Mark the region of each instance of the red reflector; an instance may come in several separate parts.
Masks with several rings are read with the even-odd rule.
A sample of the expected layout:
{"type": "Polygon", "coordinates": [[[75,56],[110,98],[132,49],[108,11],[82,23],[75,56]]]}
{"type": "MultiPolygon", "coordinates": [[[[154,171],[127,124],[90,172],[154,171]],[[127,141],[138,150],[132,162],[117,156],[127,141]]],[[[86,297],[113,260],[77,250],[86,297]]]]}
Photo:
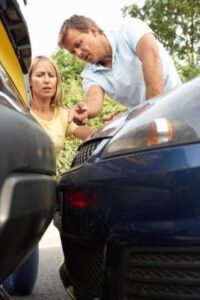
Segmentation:
{"type": "Polygon", "coordinates": [[[87,206],[87,205],[84,201],[80,201],[72,200],[70,203],[70,205],[74,207],[78,207],[82,208],[87,206]]]}
{"type": "Polygon", "coordinates": [[[69,200],[69,205],[73,207],[85,208],[86,207],[93,207],[93,208],[97,206],[96,199],[96,194],[92,193],[93,194],[82,192],[70,192],[69,195],[68,202],[69,200]]]}

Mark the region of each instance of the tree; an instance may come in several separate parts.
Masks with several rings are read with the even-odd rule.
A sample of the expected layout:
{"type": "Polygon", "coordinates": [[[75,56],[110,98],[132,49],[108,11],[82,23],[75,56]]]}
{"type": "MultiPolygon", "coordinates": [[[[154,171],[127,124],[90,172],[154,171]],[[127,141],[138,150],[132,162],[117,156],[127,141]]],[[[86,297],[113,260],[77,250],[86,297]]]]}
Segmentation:
{"type": "Polygon", "coordinates": [[[81,72],[85,66],[86,63],[83,61],[79,59],[65,50],[64,49],[60,49],[57,51],[52,55],[54,59],[57,63],[57,65],[60,71],[62,78],[65,82],[65,84],[68,79],[74,78],[78,79],[81,72]]]}
{"type": "Polygon", "coordinates": [[[133,17],[138,17],[148,23],[149,25],[157,35],[166,48],[172,56],[182,74],[183,79],[186,80],[200,73],[200,62],[199,64],[200,55],[200,0],[194,0],[190,1],[186,0],[146,0],[142,8],[140,8],[134,4],[123,8],[123,12],[124,16],[129,15],[133,17]]]}

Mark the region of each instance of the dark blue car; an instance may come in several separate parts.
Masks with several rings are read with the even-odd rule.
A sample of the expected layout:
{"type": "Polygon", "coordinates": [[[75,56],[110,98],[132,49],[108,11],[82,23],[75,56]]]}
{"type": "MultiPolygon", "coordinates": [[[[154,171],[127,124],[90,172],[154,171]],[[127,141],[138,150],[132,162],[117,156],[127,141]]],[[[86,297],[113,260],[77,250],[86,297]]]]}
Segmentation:
{"type": "Polygon", "coordinates": [[[59,182],[59,187],[61,211],[61,226],[60,231],[65,260],[60,269],[60,275],[69,293],[77,299],[126,300],[154,300],[159,299],[166,300],[187,300],[200,299],[200,78],[196,78],[179,87],[141,105],[124,114],[98,131],[92,138],[81,145],[70,170],[62,176],[59,182]]]}

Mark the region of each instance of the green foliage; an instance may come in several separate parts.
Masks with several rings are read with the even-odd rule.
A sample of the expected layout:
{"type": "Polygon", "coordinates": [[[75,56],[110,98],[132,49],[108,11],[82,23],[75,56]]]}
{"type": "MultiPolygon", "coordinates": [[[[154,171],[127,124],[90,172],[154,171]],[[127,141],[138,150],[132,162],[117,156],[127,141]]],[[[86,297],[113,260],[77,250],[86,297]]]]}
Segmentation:
{"type": "Polygon", "coordinates": [[[57,62],[57,65],[60,71],[62,80],[65,85],[70,85],[70,80],[72,79],[76,79],[78,82],[81,78],[80,77],[80,74],[83,69],[85,65],[85,62],[77,58],[65,50],[64,49],[60,49],[52,55],[53,59],[57,62]]]}
{"type": "Polygon", "coordinates": [[[57,160],[57,174],[60,175],[62,174],[69,169],[74,158],[75,157],[78,146],[81,144],[81,141],[75,138],[74,139],[70,138],[66,138],[63,150],[61,152],[57,160]]]}
{"type": "Polygon", "coordinates": [[[177,68],[180,74],[181,74],[181,79],[182,77],[183,82],[185,82],[200,75],[200,70],[198,66],[194,65],[190,65],[180,66],[181,65],[177,66],[177,68]]]}
{"type": "Polygon", "coordinates": [[[200,74],[200,65],[199,61],[200,55],[200,4],[200,0],[194,0],[190,1],[186,0],[146,0],[144,4],[141,8],[134,4],[123,8],[123,15],[129,15],[133,17],[137,17],[147,22],[149,25],[157,35],[166,48],[172,56],[176,64],[178,64],[181,75],[184,81],[193,78],[194,74],[200,74]]]}

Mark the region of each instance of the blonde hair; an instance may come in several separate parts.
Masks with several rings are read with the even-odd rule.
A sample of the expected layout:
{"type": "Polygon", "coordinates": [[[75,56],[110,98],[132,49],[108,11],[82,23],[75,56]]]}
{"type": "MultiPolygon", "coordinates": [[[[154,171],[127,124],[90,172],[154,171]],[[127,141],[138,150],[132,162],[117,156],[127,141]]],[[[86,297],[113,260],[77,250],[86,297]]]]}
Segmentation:
{"type": "Polygon", "coordinates": [[[62,48],[63,48],[64,41],[67,35],[68,31],[68,29],[74,29],[84,33],[88,33],[91,26],[95,27],[100,34],[103,34],[103,30],[91,19],[87,17],[80,15],[74,15],[67,19],[65,20],[62,25],[60,29],[58,41],[58,46],[62,48]]]}
{"type": "MultiPolygon", "coordinates": [[[[54,96],[52,97],[51,102],[51,106],[59,107],[63,107],[63,92],[61,76],[57,66],[53,59],[49,58],[51,57],[43,56],[37,56],[33,58],[32,61],[31,65],[29,69],[29,81],[31,80],[31,76],[37,65],[40,61],[44,61],[48,62],[54,67],[56,74],[57,81],[56,92],[54,96]]],[[[32,94],[32,89],[31,92],[32,94]]]]}

